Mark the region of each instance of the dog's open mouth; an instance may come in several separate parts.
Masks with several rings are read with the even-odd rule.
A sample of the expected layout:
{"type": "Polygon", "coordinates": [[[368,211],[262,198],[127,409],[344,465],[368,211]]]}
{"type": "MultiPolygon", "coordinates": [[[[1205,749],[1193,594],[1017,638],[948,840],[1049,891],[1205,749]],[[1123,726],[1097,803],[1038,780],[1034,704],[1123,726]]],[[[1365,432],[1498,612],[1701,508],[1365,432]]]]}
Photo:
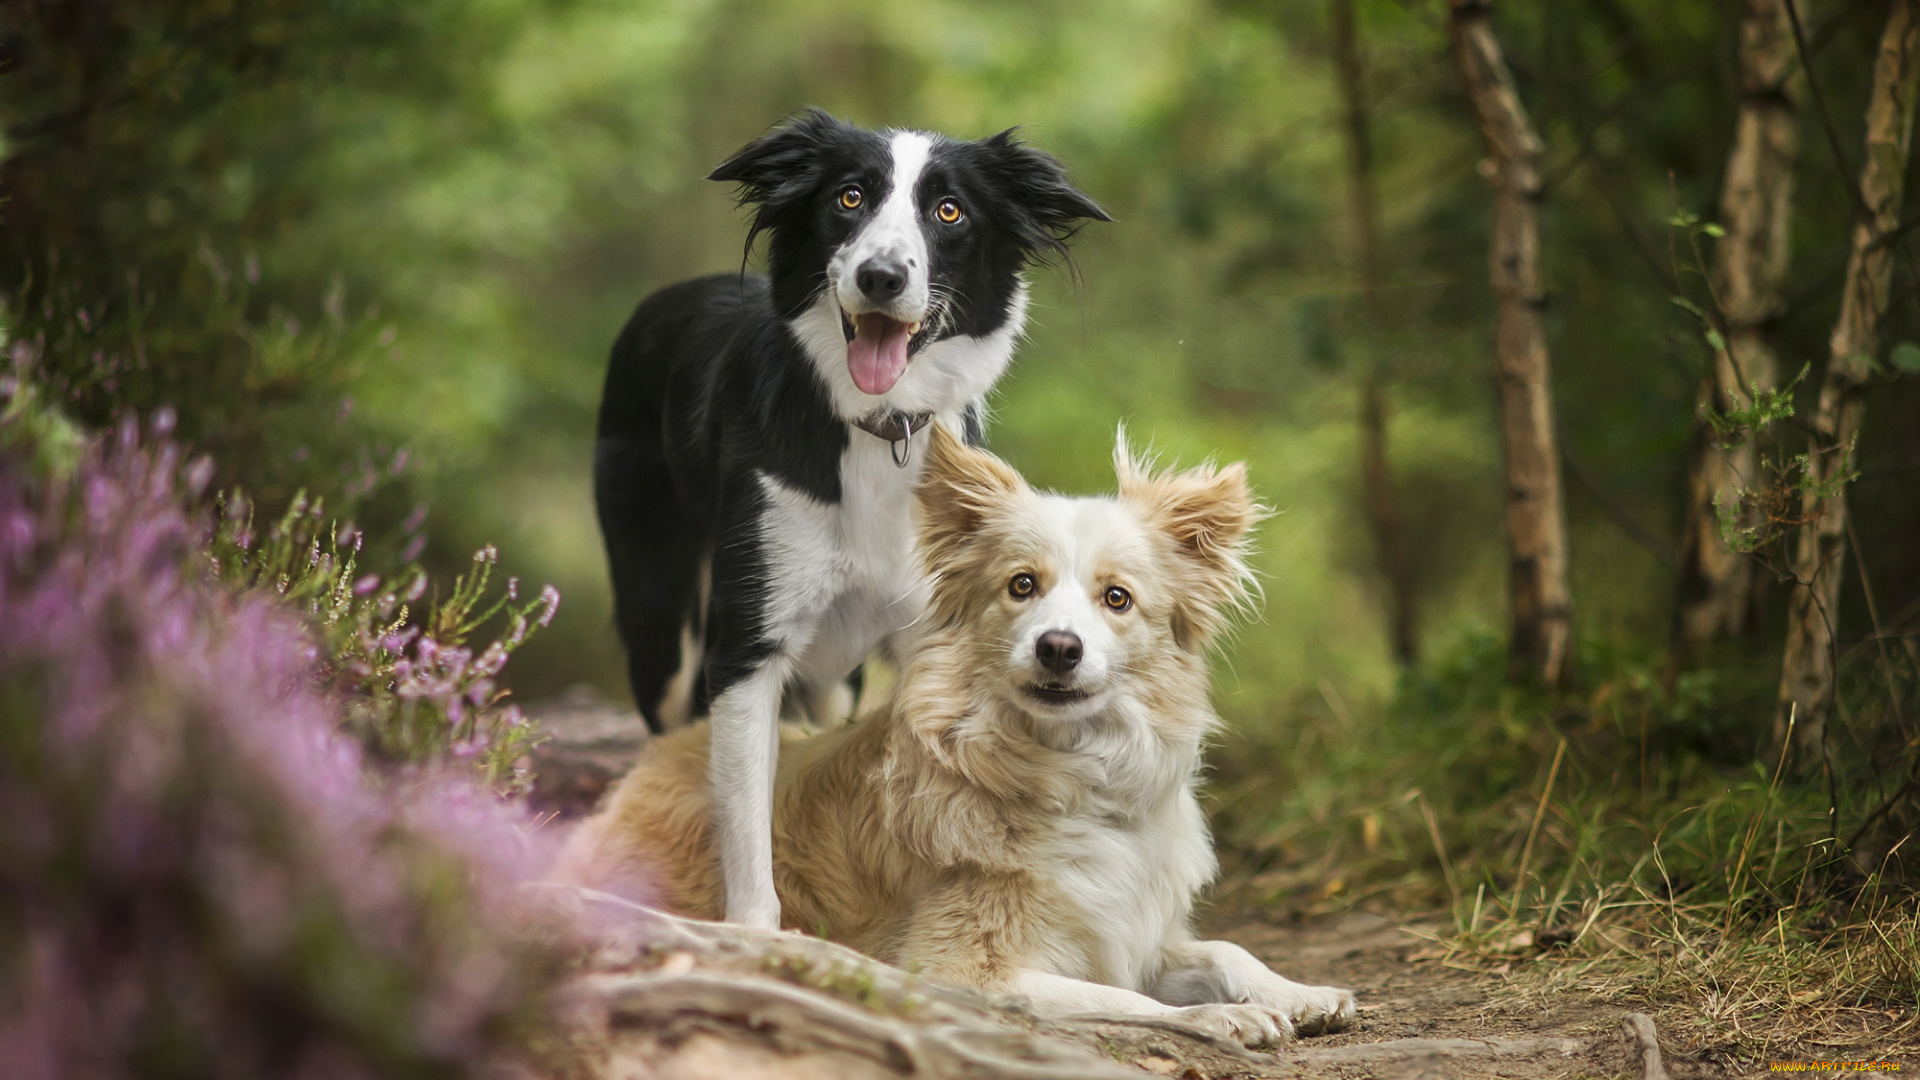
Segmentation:
{"type": "Polygon", "coordinates": [[[1024,688],[1026,694],[1033,699],[1049,705],[1067,705],[1084,701],[1091,696],[1087,691],[1077,688],[1037,684],[1030,684],[1024,688]]]}
{"type": "Polygon", "coordinates": [[[842,308],[843,333],[847,339],[849,372],[857,388],[863,393],[876,396],[884,394],[894,386],[905,371],[908,362],[910,341],[922,330],[922,322],[903,322],[875,312],[850,315],[842,308]]]}

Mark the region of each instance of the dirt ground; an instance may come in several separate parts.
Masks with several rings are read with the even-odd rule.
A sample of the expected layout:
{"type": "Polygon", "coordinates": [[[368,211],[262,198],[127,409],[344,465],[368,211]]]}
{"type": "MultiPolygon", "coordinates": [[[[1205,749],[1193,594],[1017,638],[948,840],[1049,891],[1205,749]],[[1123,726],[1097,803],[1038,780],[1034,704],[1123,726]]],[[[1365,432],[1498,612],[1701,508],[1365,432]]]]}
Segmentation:
{"type": "MultiPolygon", "coordinates": [[[[1629,1077],[1661,1080],[1753,1075],[1767,1071],[1767,1061],[1697,1034],[1701,1027],[1667,1023],[1658,1007],[1575,992],[1549,996],[1519,993],[1506,977],[1444,965],[1419,922],[1357,912],[1282,923],[1263,909],[1218,903],[1203,916],[1202,933],[1241,944],[1284,976],[1303,982],[1351,988],[1359,999],[1358,1022],[1346,1032],[1300,1040],[1276,1053],[1247,1051],[1168,1028],[1112,1023],[1047,1024],[1002,1003],[952,1000],[948,1023],[1008,1029],[1041,1043],[1059,1069],[1031,1075],[1075,1077],[1074,1053],[1086,1068],[1202,1080],[1315,1077],[1421,1080],[1428,1078],[1504,1077],[1526,1080],[1629,1077]],[[1637,1037],[1625,1020],[1638,1011],[1652,1014],[1637,1037]],[[1649,1063],[1648,1036],[1654,1031],[1660,1062],[1649,1063]]],[[[908,1047],[929,1022],[874,1004],[887,995],[874,986],[911,986],[911,977],[891,970],[858,972],[859,1007],[877,1011],[885,1025],[835,1047],[810,1047],[804,1038],[781,1040],[778,1019],[751,1003],[755,990],[735,984],[741,979],[784,979],[787,987],[834,995],[817,973],[844,961],[820,958],[813,938],[741,951],[728,944],[663,951],[648,945],[601,969],[630,989],[645,982],[654,1012],[626,1029],[646,1034],[624,1057],[645,1066],[616,1073],[641,1076],[739,1075],[747,1060],[728,1056],[745,1043],[732,1036],[747,1030],[771,1054],[750,1070],[757,1075],[831,1076],[838,1080],[867,1075],[1004,1075],[978,1061],[945,1070],[912,1065],[904,1073],[853,1044],[869,1037],[908,1047]],[[695,1007],[694,1035],[662,1033],[687,1019],[680,995],[710,993],[712,979],[735,980],[721,989],[746,993],[733,1004],[695,1007]],[[799,961],[769,964],[768,952],[788,948],[817,950],[799,961]],[[814,972],[795,976],[781,964],[814,972]]],[[[588,811],[608,782],[630,763],[638,742],[637,719],[582,696],[552,704],[540,713],[554,739],[539,755],[535,800],[565,818],[588,811]]],[[[1865,1036],[1861,1046],[1811,1045],[1770,1050],[1784,1060],[1862,1060],[1886,1055],[1865,1036]]],[[[795,1029],[819,1023],[794,1014],[795,1029]]],[[[852,985],[843,971],[828,981],[852,985]]]]}
{"type": "MultiPolygon", "coordinates": [[[[1622,1017],[1634,1008],[1598,1000],[1572,998],[1524,1011],[1500,1006],[1495,977],[1448,968],[1428,957],[1432,943],[1389,918],[1368,914],[1332,916],[1291,926],[1274,926],[1252,912],[1212,916],[1203,932],[1237,942],[1290,979],[1349,987],[1359,999],[1358,1023],[1346,1032],[1304,1040],[1280,1054],[1277,1068],[1248,1076],[1417,1077],[1507,1077],[1527,1079],[1642,1076],[1639,1047],[1623,1028],[1622,1017]],[[1380,1056],[1343,1059],[1331,1050],[1371,1046],[1380,1056]],[[1405,1047],[1405,1056],[1388,1056],[1388,1047],[1405,1047]],[[1483,1051],[1459,1043],[1484,1043],[1483,1051]]],[[[1732,1074],[1689,1058],[1683,1049],[1662,1038],[1663,1061],[1675,1080],[1732,1074]]]]}

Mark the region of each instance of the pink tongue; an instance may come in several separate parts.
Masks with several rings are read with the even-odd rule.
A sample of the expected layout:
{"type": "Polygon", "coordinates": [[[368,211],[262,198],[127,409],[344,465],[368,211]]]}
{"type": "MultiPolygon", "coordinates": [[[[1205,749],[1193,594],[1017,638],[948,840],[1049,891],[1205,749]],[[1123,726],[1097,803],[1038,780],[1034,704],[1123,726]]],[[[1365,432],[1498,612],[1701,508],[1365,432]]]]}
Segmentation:
{"type": "Polygon", "coordinates": [[[856,336],[848,345],[848,365],[851,376],[858,389],[868,395],[881,395],[891,389],[902,375],[907,365],[908,330],[906,324],[875,313],[859,315],[855,320],[856,336]]]}

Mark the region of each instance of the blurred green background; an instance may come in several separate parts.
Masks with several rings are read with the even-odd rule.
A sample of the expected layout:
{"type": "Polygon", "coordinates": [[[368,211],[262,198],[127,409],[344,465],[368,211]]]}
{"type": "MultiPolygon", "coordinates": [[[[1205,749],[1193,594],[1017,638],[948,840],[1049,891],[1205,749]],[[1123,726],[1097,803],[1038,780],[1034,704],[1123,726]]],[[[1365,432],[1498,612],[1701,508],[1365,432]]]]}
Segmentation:
{"type": "MultiPolygon", "coordinates": [[[[1458,657],[1504,631],[1505,577],[1485,258],[1491,196],[1476,167],[1483,154],[1447,55],[1444,4],[1364,0],[1355,5],[1373,120],[1387,302],[1374,318],[1361,300],[1327,3],[1316,0],[1091,0],[1033,3],[524,0],[99,2],[6,15],[5,278],[12,332],[76,416],[98,424],[123,407],[177,407],[184,432],[270,501],[302,485],[329,493],[397,553],[425,536],[428,562],[455,567],[484,542],[498,544],[506,571],[564,591],[560,619],[521,653],[510,675],[525,701],[583,682],[625,696],[587,474],[605,352],[632,305],[661,284],[741,264],[744,221],[724,188],[701,179],[714,163],[791,111],[816,104],[863,125],[913,125],[973,138],[1019,124],[1118,219],[1084,232],[1076,270],[1039,271],[1030,337],[993,401],[989,444],[1042,486],[1105,490],[1116,425],[1175,460],[1247,459],[1258,494],[1278,511],[1259,537],[1265,605],[1223,658],[1219,701],[1238,729],[1282,737],[1300,716],[1377,716],[1396,693],[1382,587],[1362,507],[1358,380],[1372,373],[1386,386],[1390,469],[1411,540],[1423,652],[1458,657]]],[[[1733,124],[1737,8],[1713,0],[1497,4],[1496,22],[1549,155],[1544,231],[1559,421],[1564,432],[1577,627],[1588,648],[1662,664],[1672,616],[1686,453],[1707,346],[1671,293],[1703,294],[1666,222],[1678,208],[1711,216],[1733,124]]],[[[1889,612],[1920,596],[1920,387],[1911,378],[1874,391],[1854,501],[1867,572],[1889,612]]],[[[1779,330],[1790,368],[1823,358],[1846,250],[1846,188],[1810,116],[1801,157],[1791,307],[1779,330]]],[[[1867,67],[1885,4],[1810,4],[1810,38],[1841,146],[1858,148],[1867,67]]],[[[1777,669],[1777,621],[1717,660],[1754,706],[1701,729],[1748,755],[1777,669]]],[[[1914,283],[1903,263],[1886,338],[1914,337],[1914,283]]],[[[1848,582],[1843,639],[1866,633],[1858,582],[1848,582]]]]}

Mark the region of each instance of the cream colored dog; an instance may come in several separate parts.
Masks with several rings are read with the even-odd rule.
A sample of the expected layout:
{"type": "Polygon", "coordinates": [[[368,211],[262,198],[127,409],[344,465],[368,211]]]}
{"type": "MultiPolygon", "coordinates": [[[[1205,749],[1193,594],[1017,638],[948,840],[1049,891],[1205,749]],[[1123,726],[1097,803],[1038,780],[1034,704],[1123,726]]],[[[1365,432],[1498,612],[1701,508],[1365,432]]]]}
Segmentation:
{"type": "MultiPolygon", "coordinates": [[[[837,939],[894,965],[986,989],[1020,994],[1046,1015],[1129,1014],[1166,1017],[1256,1046],[1347,1025],[1355,1010],[1350,991],[1291,983],[1231,943],[1195,940],[1188,927],[1194,896],[1217,871],[1209,834],[1194,792],[1203,741],[1218,722],[1208,702],[1207,647],[1227,616],[1247,599],[1246,539],[1258,516],[1240,465],[1153,476],[1120,448],[1118,498],[1069,498],[1032,491],[1006,464],[935,429],[919,494],[921,552],[932,581],[931,625],[907,659],[891,701],[857,724],[782,747],[775,800],[774,849],[777,888],[787,925],[837,939]]],[[[561,878],[599,888],[649,880],[655,900],[684,915],[716,920],[725,911],[709,816],[705,727],[653,740],[601,813],[581,826],[561,860],[561,878]]]]}

